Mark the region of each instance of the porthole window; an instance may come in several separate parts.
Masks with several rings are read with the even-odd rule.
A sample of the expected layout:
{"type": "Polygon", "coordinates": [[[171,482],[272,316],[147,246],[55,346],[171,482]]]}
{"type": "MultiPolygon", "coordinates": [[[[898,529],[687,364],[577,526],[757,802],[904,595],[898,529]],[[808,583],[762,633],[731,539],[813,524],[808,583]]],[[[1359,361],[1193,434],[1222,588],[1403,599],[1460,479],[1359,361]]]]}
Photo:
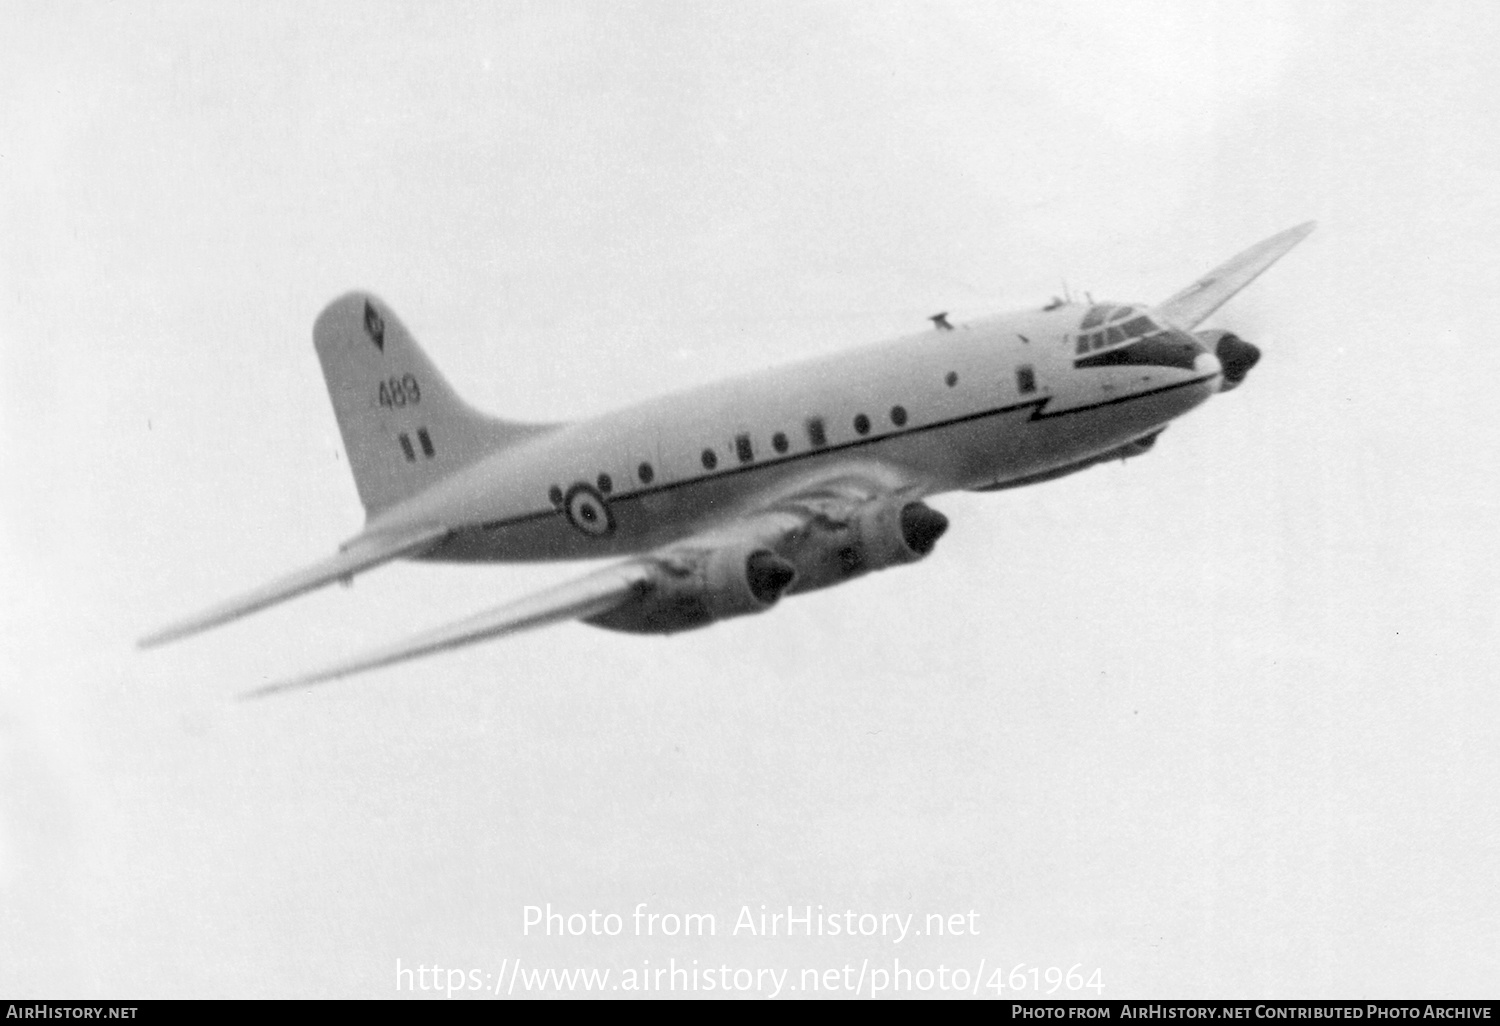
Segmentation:
{"type": "Polygon", "coordinates": [[[549,498],[552,504],[559,507],[563,504],[563,493],[561,488],[554,484],[549,490],[549,498]]]}
{"type": "Polygon", "coordinates": [[[716,455],[712,449],[704,449],[701,456],[701,461],[704,468],[708,470],[713,470],[717,464],[717,459],[716,455]]]}
{"type": "Polygon", "coordinates": [[[776,432],[773,436],[772,443],[774,448],[777,453],[785,453],[788,449],[789,443],[786,435],[781,432],[776,432]]]}
{"type": "Polygon", "coordinates": [[[854,427],[858,434],[863,435],[867,434],[870,429],[870,422],[868,417],[863,414],[859,414],[854,419],[854,427]]]}
{"type": "Polygon", "coordinates": [[[958,376],[956,372],[950,371],[946,376],[946,383],[949,388],[953,387],[957,384],[958,376]]]}
{"type": "Polygon", "coordinates": [[[814,417],[806,420],[806,429],[810,443],[816,448],[821,448],[827,445],[825,426],[822,418],[814,417]]]}
{"type": "Polygon", "coordinates": [[[654,473],[652,466],[648,463],[644,462],[639,465],[638,472],[638,477],[642,484],[649,484],[653,481],[654,473]]]}
{"type": "Polygon", "coordinates": [[[741,434],[736,437],[736,452],[738,458],[741,463],[750,463],[753,459],[753,448],[749,435],[741,434]]]}
{"type": "Polygon", "coordinates": [[[1031,393],[1036,390],[1036,384],[1035,373],[1032,367],[1028,365],[1023,365],[1018,367],[1016,372],[1018,391],[1024,394],[1031,393]]]}
{"type": "Polygon", "coordinates": [[[898,427],[904,426],[908,419],[907,412],[904,407],[897,405],[892,408],[890,414],[891,421],[898,427]]]}
{"type": "Polygon", "coordinates": [[[612,479],[608,474],[602,473],[598,475],[597,482],[598,490],[603,494],[608,495],[612,490],[612,479]]]}

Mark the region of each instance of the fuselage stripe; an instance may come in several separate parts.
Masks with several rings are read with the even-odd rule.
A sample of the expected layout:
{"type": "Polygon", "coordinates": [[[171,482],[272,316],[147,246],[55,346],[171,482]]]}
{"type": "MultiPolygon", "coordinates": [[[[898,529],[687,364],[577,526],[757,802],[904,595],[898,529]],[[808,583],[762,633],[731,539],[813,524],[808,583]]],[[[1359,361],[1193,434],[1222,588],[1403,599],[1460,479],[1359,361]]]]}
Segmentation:
{"type": "MultiPolygon", "coordinates": [[[[914,427],[858,439],[717,471],[612,496],[609,501],[612,505],[626,500],[642,498],[697,484],[709,480],[717,480],[774,466],[783,466],[800,460],[827,455],[863,446],[873,445],[897,437],[909,436],[1014,412],[1029,407],[1034,409],[1028,421],[1058,418],[1121,404],[1209,381],[1217,377],[1217,373],[1179,382],[1148,391],[1122,396],[1085,406],[1074,407],[1047,413],[1045,408],[1053,397],[1045,396],[914,427]]],[[[565,515],[564,509],[554,507],[509,518],[483,522],[479,526],[485,530],[495,530],[549,517],[565,515]]]]}

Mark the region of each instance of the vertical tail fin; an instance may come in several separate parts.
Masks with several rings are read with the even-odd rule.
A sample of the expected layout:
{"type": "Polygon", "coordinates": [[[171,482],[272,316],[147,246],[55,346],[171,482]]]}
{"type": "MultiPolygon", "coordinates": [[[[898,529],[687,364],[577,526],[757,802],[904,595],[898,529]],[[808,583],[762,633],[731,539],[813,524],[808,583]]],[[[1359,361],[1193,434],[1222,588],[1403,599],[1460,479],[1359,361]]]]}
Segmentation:
{"type": "Polygon", "coordinates": [[[330,303],[318,317],[312,334],[359,496],[370,516],[419,492],[477,458],[548,429],[544,426],[506,422],[480,413],[460,399],[390,309],[375,296],[351,292],[330,303]]]}

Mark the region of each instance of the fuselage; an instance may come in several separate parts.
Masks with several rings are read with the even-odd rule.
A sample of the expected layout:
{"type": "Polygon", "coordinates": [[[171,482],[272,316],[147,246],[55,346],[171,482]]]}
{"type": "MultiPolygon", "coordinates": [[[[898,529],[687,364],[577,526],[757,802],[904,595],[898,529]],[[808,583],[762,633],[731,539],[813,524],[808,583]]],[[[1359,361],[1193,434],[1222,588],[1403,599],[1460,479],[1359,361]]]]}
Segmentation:
{"type": "Polygon", "coordinates": [[[1240,252],[1155,307],[1062,303],[953,326],[940,313],[928,331],[678,392],[572,424],[522,423],[480,412],[461,400],[389,305],[365,291],[351,291],[328,302],[313,324],[312,338],[366,522],[365,530],[327,557],[150,633],[138,642],[146,648],[181,639],[396,560],[527,561],[615,558],[572,579],[330,666],[258,689],[258,694],[300,687],[567,620],[630,633],[671,634],[769,610],[783,600],[927,558],[950,521],[924,499],[951,490],[993,491],[1037,484],[1149,450],[1165,425],[1217,393],[1239,387],[1261,355],[1257,347],[1224,329],[1199,329],[1210,315],[1306,237],[1315,227],[1307,222],[1240,252]]]}
{"type": "Polygon", "coordinates": [[[870,474],[897,467],[903,480],[923,482],[912,496],[991,487],[1079,463],[1153,433],[1217,392],[1220,362],[1191,335],[1152,321],[1141,307],[1063,304],[933,330],[678,392],[548,431],[478,459],[435,487],[379,514],[368,530],[400,529],[431,522],[464,525],[423,557],[438,560],[528,561],[604,557],[644,551],[698,531],[812,477],[826,477],[830,464],[861,463],[870,474]]]}

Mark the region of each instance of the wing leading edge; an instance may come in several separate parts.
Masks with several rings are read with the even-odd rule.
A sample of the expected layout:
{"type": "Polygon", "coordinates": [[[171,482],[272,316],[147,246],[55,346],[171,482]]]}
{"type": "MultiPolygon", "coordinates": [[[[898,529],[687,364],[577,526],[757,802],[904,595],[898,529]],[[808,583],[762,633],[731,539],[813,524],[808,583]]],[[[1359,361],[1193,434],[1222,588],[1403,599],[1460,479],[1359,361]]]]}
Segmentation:
{"type": "Polygon", "coordinates": [[[608,567],[589,575],[534,594],[320,670],[252,690],[243,697],[258,697],[320,683],[454,648],[567,620],[584,618],[607,612],[629,599],[648,583],[649,575],[646,565],[633,561],[608,567]]]}

